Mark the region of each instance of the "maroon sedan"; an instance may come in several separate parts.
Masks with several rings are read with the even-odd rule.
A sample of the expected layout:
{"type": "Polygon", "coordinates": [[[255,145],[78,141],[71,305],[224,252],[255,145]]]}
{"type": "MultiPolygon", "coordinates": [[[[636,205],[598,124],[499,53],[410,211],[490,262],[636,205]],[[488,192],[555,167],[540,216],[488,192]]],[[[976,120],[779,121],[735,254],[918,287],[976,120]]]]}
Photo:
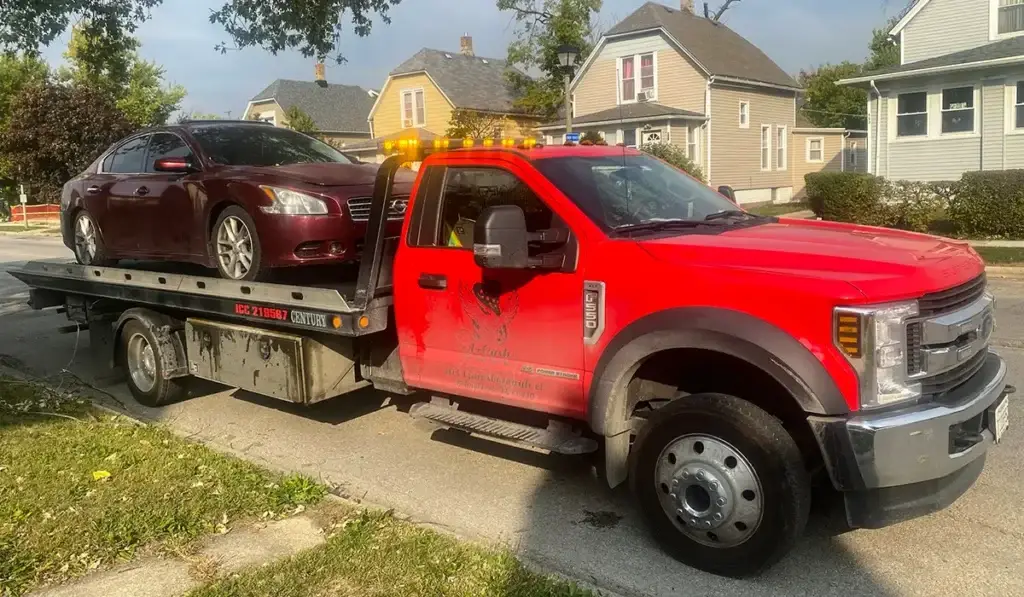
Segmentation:
{"type": "MultiPolygon", "coordinates": [[[[184,261],[217,268],[222,277],[237,280],[263,279],[271,268],[336,263],[358,259],[368,219],[370,201],[377,164],[355,164],[331,146],[301,133],[257,122],[205,121],[149,129],[123,140],[99,157],[87,170],[63,186],[61,227],[64,241],[82,264],[109,265],[120,259],[184,261]]],[[[396,181],[397,198],[389,212],[391,234],[398,234],[413,176],[403,170],[396,181]]]]}

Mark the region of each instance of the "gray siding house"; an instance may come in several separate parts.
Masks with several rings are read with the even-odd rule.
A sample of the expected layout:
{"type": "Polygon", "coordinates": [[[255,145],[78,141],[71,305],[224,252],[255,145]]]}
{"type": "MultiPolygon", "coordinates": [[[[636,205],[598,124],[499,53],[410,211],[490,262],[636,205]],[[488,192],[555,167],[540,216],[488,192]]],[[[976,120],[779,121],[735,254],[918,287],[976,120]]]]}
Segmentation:
{"type": "Polygon", "coordinates": [[[892,179],[923,181],[957,180],[966,171],[1024,168],[1024,0],[919,0],[889,33],[900,38],[901,64],[838,82],[868,89],[868,126],[867,155],[869,172],[892,179]]]}

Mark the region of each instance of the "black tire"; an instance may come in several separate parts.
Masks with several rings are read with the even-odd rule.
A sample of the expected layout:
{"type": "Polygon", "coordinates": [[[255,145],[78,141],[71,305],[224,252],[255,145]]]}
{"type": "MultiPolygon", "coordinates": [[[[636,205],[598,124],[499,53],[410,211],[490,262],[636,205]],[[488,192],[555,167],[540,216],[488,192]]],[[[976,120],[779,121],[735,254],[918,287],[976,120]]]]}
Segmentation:
{"type": "MultiPolygon", "coordinates": [[[[630,454],[630,475],[632,489],[654,536],[671,556],[692,567],[719,575],[738,578],[756,575],[782,558],[794,545],[806,526],[810,508],[810,479],[797,444],[777,419],[755,405],[735,397],[721,394],[699,394],[680,398],[655,411],[635,441],[630,454]],[[662,505],[662,499],[670,501],[683,492],[669,494],[656,480],[658,462],[666,449],[679,439],[691,435],[705,436],[734,448],[756,474],[761,491],[759,524],[749,527],[744,523],[733,523],[737,529],[755,529],[737,544],[715,547],[698,541],[680,529],[687,528],[695,534],[703,533],[678,516],[672,517],[662,505]]],[[[666,458],[670,470],[683,471],[684,465],[672,470],[679,458],[670,453],[666,458]]],[[[754,492],[743,491],[738,499],[752,499],[754,492]]],[[[717,534],[707,531],[707,542],[718,541],[717,534]]],[[[691,447],[696,453],[698,441],[691,447]]],[[[683,473],[674,471],[674,479],[683,473]]],[[[735,467],[736,457],[730,463],[735,467]]]]}
{"type": "Polygon", "coordinates": [[[72,223],[72,235],[73,251],[79,264],[90,266],[113,266],[118,262],[108,257],[103,241],[103,236],[101,231],[90,214],[82,209],[76,213],[72,223]],[[87,220],[89,226],[93,232],[93,243],[91,251],[81,240],[79,230],[83,224],[83,220],[87,220]]]}
{"type": "Polygon", "coordinates": [[[230,206],[223,210],[217,218],[212,229],[210,241],[210,255],[220,276],[225,279],[240,281],[255,281],[267,279],[270,269],[263,266],[261,245],[255,223],[249,214],[242,208],[238,206],[230,206]],[[243,225],[251,240],[251,262],[249,268],[242,276],[238,277],[227,271],[219,256],[218,237],[222,227],[228,218],[234,218],[243,225]]]}
{"type": "Polygon", "coordinates": [[[125,323],[120,334],[119,362],[125,367],[128,387],[136,401],[146,407],[159,407],[180,400],[185,394],[185,389],[178,379],[164,379],[162,361],[159,352],[159,344],[149,328],[138,320],[132,320],[125,323]],[[134,353],[133,342],[138,342],[137,338],[141,338],[153,350],[152,374],[153,378],[151,387],[139,381],[133,373],[134,367],[141,366],[134,353]]]}

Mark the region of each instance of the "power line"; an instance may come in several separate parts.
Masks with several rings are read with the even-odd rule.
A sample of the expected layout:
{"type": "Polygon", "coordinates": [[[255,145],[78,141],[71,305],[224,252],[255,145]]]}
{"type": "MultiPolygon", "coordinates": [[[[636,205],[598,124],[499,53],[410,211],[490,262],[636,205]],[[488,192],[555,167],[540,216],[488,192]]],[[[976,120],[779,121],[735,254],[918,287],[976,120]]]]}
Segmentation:
{"type": "Polygon", "coordinates": [[[839,116],[843,116],[863,118],[867,118],[866,114],[841,113],[828,111],[811,109],[807,108],[799,108],[800,111],[807,112],[811,112],[830,115],[839,116]]]}

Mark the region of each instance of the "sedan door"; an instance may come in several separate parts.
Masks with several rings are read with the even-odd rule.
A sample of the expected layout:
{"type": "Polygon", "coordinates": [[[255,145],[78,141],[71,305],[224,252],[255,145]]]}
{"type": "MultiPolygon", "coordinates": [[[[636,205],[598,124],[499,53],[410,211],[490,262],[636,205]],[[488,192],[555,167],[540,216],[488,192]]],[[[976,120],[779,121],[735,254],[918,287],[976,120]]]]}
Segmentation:
{"type": "Polygon", "coordinates": [[[151,243],[151,255],[186,260],[205,254],[201,234],[197,234],[197,214],[201,211],[195,208],[192,195],[202,188],[197,174],[158,172],[154,166],[157,160],[169,158],[184,158],[194,160],[192,151],[181,137],[171,132],[153,133],[146,160],[146,176],[144,181],[148,194],[139,204],[141,213],[148,225],[147,235],[151,243]]]}
{"type": "Polygon", "coordinates": [[[104,236],[104,242],[123,257],[134,257],[146,252],[142,245],[148,245],[146,237],[150,231],[143,217],[144,210],[140,207],[140,199],[145,199],[149,191],[144,182],[144,163],[147,145],[151,136],[147,134],[129,140],[116,150],[108,174],[113,175],[113,180],[107,188],[107,208],[100,226],[104,236]]]}

